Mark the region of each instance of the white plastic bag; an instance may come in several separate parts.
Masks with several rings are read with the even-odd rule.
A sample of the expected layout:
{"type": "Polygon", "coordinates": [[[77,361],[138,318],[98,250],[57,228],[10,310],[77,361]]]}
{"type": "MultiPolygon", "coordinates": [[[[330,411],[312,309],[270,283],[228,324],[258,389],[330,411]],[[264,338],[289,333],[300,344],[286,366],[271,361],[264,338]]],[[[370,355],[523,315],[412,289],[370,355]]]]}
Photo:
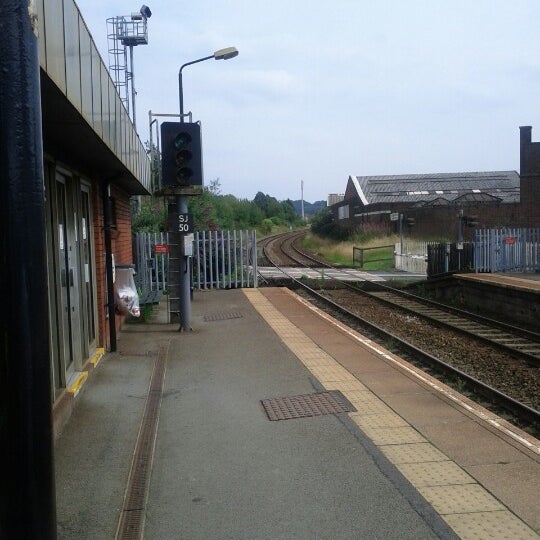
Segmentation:
{"type": "Polygon", "coordinates": [[[124,315],[131,315],[136,317],[140,317],[139,300],[133,276],[135,271],[131,268],[120,268],[117,266],[115,270],[115,292],[116,308],[118,312],[124,315]]]}

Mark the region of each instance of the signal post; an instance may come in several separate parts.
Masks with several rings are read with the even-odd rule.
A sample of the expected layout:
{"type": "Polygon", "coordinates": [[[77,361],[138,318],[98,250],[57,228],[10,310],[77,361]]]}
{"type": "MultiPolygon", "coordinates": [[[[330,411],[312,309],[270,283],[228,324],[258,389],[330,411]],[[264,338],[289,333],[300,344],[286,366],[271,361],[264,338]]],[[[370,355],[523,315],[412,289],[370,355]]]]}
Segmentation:
{"type": "Polygon", "coordinates": [[[188,211],[188,197],[202,194],[203,181],[201,128],[199,123],[175,122],[163,122],[161,126],[162,166],[162,188],[156,195],[174,196],[176,200],[175,208],[169,207],[168,226],[171,248],[169,262],[169,281],[170,313],[177,315],[180,323],[179,330],[191,330],[191,277],[190,258],[193,254],[188,239],[193,231],[193,220],[188,211]],[[176,260],[179,264],[171,264],[176,260]]]}
{"type": "Polygon", "coordinates": [[[180,319],[180,330],[190,330],[191,299],[189,253],[185,250],[189,248],[185,237],[192,232],[188,210],[188,196],[201,195],[203,187],[202,150],[200,123],[184,122],[184,116],[191,117],[191,113],[184,115],[182,73],[185,67],[211,59],[225,60],[237,57],[238,51],[234,46],[218,50],[210,55],[185,63],[180,67],[178,75],[180,122],[165,122],[161,125],[162,157],[162,189],[155,195],[176,196],[176,208],[174,212],[169,211],[169,230],[176,244],[172,254],[177,256],[179,263],[176,278],[171,280],[171,271],[168,279],[174,288],[177,283],[178,314],[180,319]]]}

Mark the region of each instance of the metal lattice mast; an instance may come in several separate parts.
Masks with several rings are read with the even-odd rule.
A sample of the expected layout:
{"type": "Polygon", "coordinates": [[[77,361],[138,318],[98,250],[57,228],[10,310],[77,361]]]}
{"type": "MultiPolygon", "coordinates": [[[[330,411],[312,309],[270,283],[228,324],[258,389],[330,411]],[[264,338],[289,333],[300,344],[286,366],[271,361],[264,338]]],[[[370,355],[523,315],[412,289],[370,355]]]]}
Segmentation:
{"type": "Polygon", "coordinates": [[[136,94],[134,81],[133,46],[148,44],[147,20],[152,14],[148,6],[143,5],[139,12],[135,12],[128,16],[118,16],[107,19],[107,30],[109,61],[109,70],[117,91],[129,114],[131,109],[132,122],[136,128],[135,99],[136,94]],[[131,93],[131,108],[129,97],[131,93]],[[129,49],[129,61],[128,58],[128,47],[129,49]]]}

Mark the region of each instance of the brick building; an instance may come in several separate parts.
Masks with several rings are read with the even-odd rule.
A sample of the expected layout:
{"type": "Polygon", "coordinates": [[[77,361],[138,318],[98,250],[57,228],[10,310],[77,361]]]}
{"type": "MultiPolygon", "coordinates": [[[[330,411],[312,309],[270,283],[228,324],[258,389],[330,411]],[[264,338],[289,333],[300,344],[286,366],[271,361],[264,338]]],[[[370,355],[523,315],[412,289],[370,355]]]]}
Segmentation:
{"type": "Polygon", "coordinates": [[[520,129],[520,182],[521,200],[519,221],[525,226],[532,227],[540,227],[540,142],[532,142],[532,127],[523,125],[520,129]]]}
{"type": "MultiPolygon", "coordinates": [[[[331,211],[337,222],[351,229],[366,223],[377,223],[397,232],[398,222],[391,219],[392,214],[402,214],[405,222],[408,218],[414,220],[415,225],[407,230],[409,236],[425,239],[455,239],[460,210],[464,216],[474,216],[479,227],[540,227],[540,143],[531,143],[531,127],[521,127],[521,175],[514,171],[503,171],[380,176],[349,176],[344,200],[331,206],[331,211]]],[[[464,228],[465,240],[471,238],[471,229],[464,228]]]]}
{"type": "Polygon", "coordinates": [[[66,390],[82,377],[99,349],[108,348],[122,320],[115,312],[109,297],[115,287],[109,277],[113,275],[112,262],[132,264],[130,197],[150,194],[150,170],[148,157],[124,105],[78,9],[73,0],[38,0],[39,47],[46,205],[46,228],[52,386],[56,404],[66,395],[66,390]]]}

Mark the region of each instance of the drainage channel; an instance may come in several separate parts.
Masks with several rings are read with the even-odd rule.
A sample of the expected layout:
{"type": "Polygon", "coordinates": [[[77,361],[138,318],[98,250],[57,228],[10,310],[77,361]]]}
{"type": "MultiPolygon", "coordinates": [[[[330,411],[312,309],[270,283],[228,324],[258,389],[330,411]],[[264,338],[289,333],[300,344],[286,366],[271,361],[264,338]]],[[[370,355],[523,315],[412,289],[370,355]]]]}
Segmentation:
{"type": "Polygon", "coordinates": [[[161,346],[155,360],[144,411],[136,442],[122,509],[116,535],[116,540],[134,540],[143,538],[146,509],[155,444],[162,398],[165,373],[169,344],[161,346]]]}

